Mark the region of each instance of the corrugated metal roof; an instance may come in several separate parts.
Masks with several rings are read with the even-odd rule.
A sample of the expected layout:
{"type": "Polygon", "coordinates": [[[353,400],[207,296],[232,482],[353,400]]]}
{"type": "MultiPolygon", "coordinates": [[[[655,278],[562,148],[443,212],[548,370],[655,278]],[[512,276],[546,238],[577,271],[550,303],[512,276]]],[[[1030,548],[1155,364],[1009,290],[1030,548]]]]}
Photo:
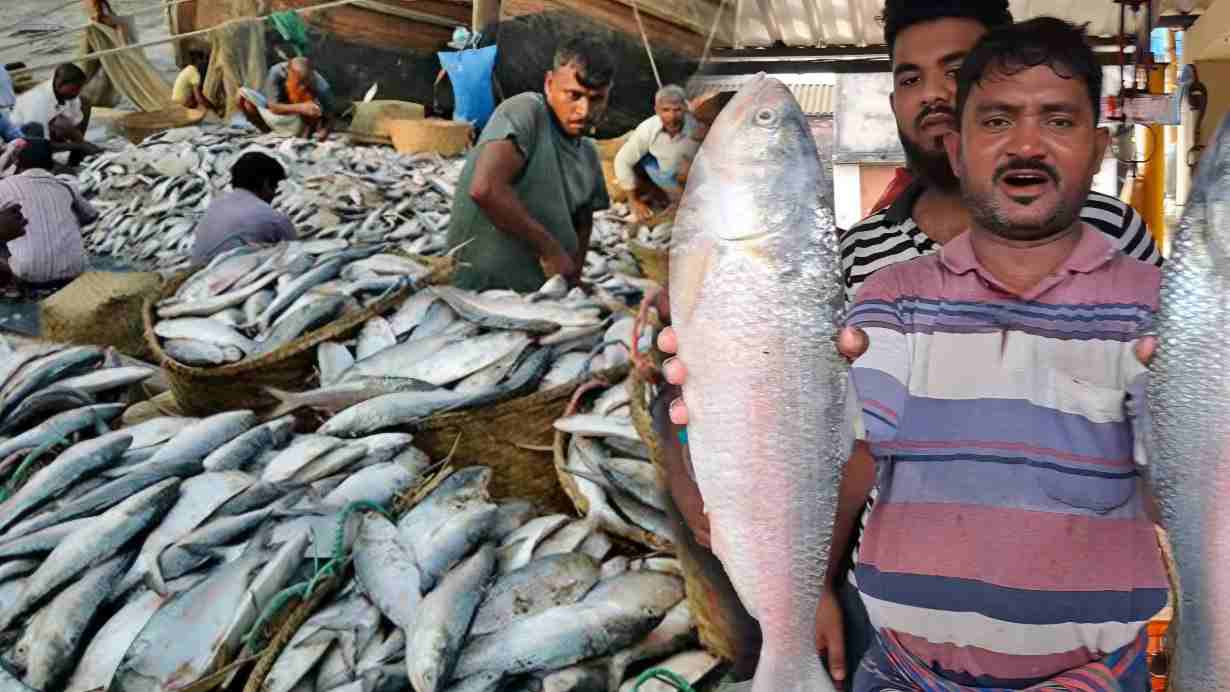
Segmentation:
{"type": "MultiPolygon", "coordinates": [[[[883,28],[878,20],[883,8],[883,0],[725,0],[725,13],[732,13],[735,27],[734,48],[765,48],[781,43],[789,47],[878,46],[884,44],[883,28]]],[[[1014,17],[1019,20],[1048,15],[1061,17],[1079,23],[1088,22],[1090,34],[1097,36],[1112,36],[1118,34],[1120,5],[1110,0],[1009,0],[1014,17]]],[[[1163,0],[1158,6],[1162,12],[1208,8],[1212,0],[1163,0]]],[[[1137,27],[1129,10],[1128,30],[1135,32],[1137,27]]]]}
{"type": "MultiPolygon", "coordinates": [[[[803,74],[797,75],[775,74],[774,77],[782,81],[792,92],[804,112],[810,115],[824,115],[833,113],[835,96],[835,74],[803,74]]],[[[731,91],[736,91],[753,75],[741,75],[737,76],[694,76],[688,83],[686,89],[689,99],[708,93],[731,91]]]]}

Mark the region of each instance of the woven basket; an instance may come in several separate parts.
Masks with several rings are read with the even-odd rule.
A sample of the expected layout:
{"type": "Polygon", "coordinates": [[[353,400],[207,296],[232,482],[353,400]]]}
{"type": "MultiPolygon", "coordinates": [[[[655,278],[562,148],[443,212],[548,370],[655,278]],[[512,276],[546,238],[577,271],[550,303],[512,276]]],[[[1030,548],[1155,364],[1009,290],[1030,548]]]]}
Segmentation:
{"type": "MultiPolygon", "coordinates": [[[[691,610],[697,622],[700,643],[711,654],[728,661],[736,661],[739,644],[739,629],[735,622],[740,616],[741,607],[732,602],[733,590],[725,576],[711,564],[707,568],[702,559],[714,564],[717,559],[704,555],[705,548],[695,543],[687,526],[679,512],[672,504],[671,518],[679,524],[682,543],[675,548],[684,573],[685,589],[691,610]]],[[[652,460],[658,470],[660,480],[665,484],[666,478],[661,441],[654,427],[649,405],[650,385],[641,369],[633,368],[628,384],[633,425],[650,451],[652,460]]],[[[652,352],[653,361],[660,365],[663,355],[655,348],[652,352]]]]}
{"type": "MultiPolygon", "coordinates": [[[[531,501],[544,513],[570,513],[573,508],[572,502],[559,485],[553,462],[554,422],[581,383],[574,382],[484,407],[435,415],[413,428],[416,445],[434,458],[442,458],[452,453],[459,467],[482,465],[492,468],[491,495],[497,499],[523,499],[531,501]]],[[[616,381],[625,376],[627,365],[597,373],[597,377],[609,381],[616,381]]]]}
{"type": "Polygon", "coordinates": [[[391,137],[394,147],[399,153],[408,154],[423,152],[435,152],[445,156],[455,156],[463,153],[469,148],[472,126],[468,123],[439,119],[388,119],[383,122],[391,137]]]}
{"type": "Polygon", "coordinates": [[[122,117],[116,122],[117,126],[127,139],[134,144],[139,144],[148,137],[166,130],[194,125],[202,121],[207,115],[206,109],[190,109],[180,106],[174,106],[162,110],[145,112],[136,112],[122,117]]]}
{"type": "Polygon", "coordinates": [[[87,272],[59,291],[40,303],[40,334],[47,340],[63,343],[88,344],[113,347],[122,353],[141,359],[149,359],[153,355],[145,338],[142,311],[145,302],[159,293],[162,278],[156,273],[87,272]]]}
{"type": "Polygon", "coordinates": [[[647,246],[631,237],[628,241],[628,246],[630,251],[636,259],[643,275],[647,278],[663,286],[667,285],[669,277],[669,250],[647,246]]]}
{"type": "MultiPolygon", "coordinates": [[[[145,337],[170,382],[176,400],[188,416],[204,416],[226,411],[248,409],[260,411],[276,405],[276,400],[264,391],[267,386],[287,391],[303,391],[312,386],[315,376],[316,346],[327,341],[345,339],[356,333],[368,319],[397,307],[410,295],[413,289],[408,287],[378,301],[365,309],[349,314],[278,349],[259,357],[216,368],[202,368],[183,365],[165,354],[154,331],[157,298],[147,301],[144,310],[145,337]]],[[[432,259],[432,269],[420,285],[447,283],[457,263],[452,258],[432,259]]],[[[169,280],[164,286],[159,298],[170,297],[189,277],[190,273],[184,273],[169,280]]]]}

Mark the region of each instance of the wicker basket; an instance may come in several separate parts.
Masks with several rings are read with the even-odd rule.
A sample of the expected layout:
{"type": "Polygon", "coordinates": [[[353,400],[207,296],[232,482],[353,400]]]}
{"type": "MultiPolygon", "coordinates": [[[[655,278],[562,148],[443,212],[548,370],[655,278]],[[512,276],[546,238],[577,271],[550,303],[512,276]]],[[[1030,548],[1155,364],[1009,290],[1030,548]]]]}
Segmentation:
{"type": "Polygon", "coordinates": [[[663,286],[667,285],[669,277],[669,250],[647,246],[630,237],[628,245],[630,251],[636,259],[644,276],[649,279],[663,286]]]}
{"type": "MultiPolygon", "coordinates": [[[[435,415],[413,428],[415,444],[436,459],[453,453],[458,467],[482,465],[492,468],[491,496],[498,499],[524,499],[535,503],[540,511],[548,513],[570,513],[573,508],[571,500],[561,488],[554,470],[552,449],[555,421],[581,383],[575,382],[484,407],[435,415]]],[[[627,365],[598,373],[597,377],[609,381],[617,381],[627,373],[627,365]]]]}
{"type": "Polygon", "coordinates": [[[145,112],[136,112],[122,117],[117,121],[117,125],[127,139],[134,144],[139,144],[148,137],[166,130],[194,125],[202,121],[207,115],[206,109],[190,109],[180,106],[174,106],[162,110],[145,112]]]}
{"type": "Polygon", "coordinates": [[[439,119],[389,119],[383,122],[392,139],[393,144],[398,153],[407,154],[423,152],[435,152],[445,156],[455,156],[464,153],[469,146],[473,128],[468,123],[439,119]]]}
{"type": "Polygon", "coordinates": [[[159,293],[162,278],[156,273],[87,272],[59,291],[40,303],[40,333],[46,339],[56,342],[110,346],[123,353],[137,358],[148,359],[153,355],[144,336],[142,309],[146,301],[159,293]]]}
{"type": "MultiPolygon", "coordinates": [[[[737,661],[740,641],[748,636],[744,631],[754,622],[740,604],[731,584],[713,555],[693,540],[691,532],[677,509],[672,506],[671,516],[680,526],[681,545],[676,546],[676,553],[684,572],[685,589],[691,610],[697,622],[699,638],[702,646],[711,654],[728,661],[737,661]]],[[[634,368],[628,382],[633,423],[639,435],[649,448],[660,478],[665,482],[665,468],[661,441],[654,427],[649,407],[650,384],[639,369],[634,368]]],[[[661,354],[654,348],[654,360],[660,362],[661,354]]]]}
{"type": "MultiPolygon", "coordinates": [[[[313,384],[316,361],[315,347],[327,341],[348,338],[359,330],[367,320],[398,306],[412,293],[413,288],[408,287],[378,301],[365,309],[345,316],[276,350],[258,357],[215,368],[201,368],[184,365],[166,356],[154,331],[157,299],[147,301],[144,311],[145,337],[167,376],[176,400],[188,416],[204,416],[231,410],[250,409],[260,411],[276,405],[277,401],[264,390],[269,387],[290,391],[303,391],[313,384]]],[[[421,285],[445,283],[455,268],[455,260],[446,258],[432,261],[433,268],[421,285]]],[[[159,297],[170,297],[190,277],[188,272],[168,280],[159,297]]]]}

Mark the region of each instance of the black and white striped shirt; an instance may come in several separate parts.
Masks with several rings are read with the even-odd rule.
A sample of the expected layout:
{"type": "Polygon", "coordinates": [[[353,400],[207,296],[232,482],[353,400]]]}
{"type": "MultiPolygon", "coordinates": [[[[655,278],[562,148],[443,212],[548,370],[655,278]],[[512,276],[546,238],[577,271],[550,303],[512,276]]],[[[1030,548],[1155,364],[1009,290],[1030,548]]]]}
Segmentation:
{"type": "MultiPolygon", "coordinates": [[[[847,301],[852,302],[864,281],[879,269],[935,253],[940,246],[919,229],[912,215],[914,206],[926,188],[916,180],[888,207],[872,215],[841,234],[840,244],[847,301]]],[[[1079,215],[1081,219],[1104,234],[1127,255],[1158,266],[1162,265],[1163,259],[1141,216],[1129,205],[1114,197],[1092,191],[1079,215]]],[[[877,495],[877,489],[873,487],[868,501],[860,517],[857,533],[851,537],[853,545],[848,579],[854,583],[853,565],[857,563],[858,549],[877,495]]]]}
{"type": "MultiPolygon", "coordinates": [[[[913,208],[925,188],[916,180],[890,206],[860,222],[841,235],[840,242],[847,301],[852,302],[864,281],[880,268],[935,253],[940,246],[919,229],[913,218],[913,208]]],[[[1092,191],[1080,215],[1082,220],[1108,236],[1125,254],[1157,266],[1161,266],[1162,258],[1142,218],[1132,207],[1111,196],[1092,191]]]]}

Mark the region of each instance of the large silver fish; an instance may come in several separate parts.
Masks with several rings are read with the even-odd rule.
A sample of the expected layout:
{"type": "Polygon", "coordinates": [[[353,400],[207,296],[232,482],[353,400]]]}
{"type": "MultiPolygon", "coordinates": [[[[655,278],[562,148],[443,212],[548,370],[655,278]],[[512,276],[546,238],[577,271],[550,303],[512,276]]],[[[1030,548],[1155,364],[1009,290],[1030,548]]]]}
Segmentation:
{"type": "Polygon", "coordinates": [[[1230,519],[1224,512],[1230,491],[1230,353],[1225,334],[1230,325],[1230,122],[1227,118],[1203,158],[1180,224],[1173,238],[1172,253],[1163,272],[1157,328],[1160,345],[1152,363],[1148,392],[1147,446],[1152,485],[1173,550],[1179,577],[1177,644],[1169,675],[1172,690],[1186,691],[1230,689],[1230,618],[1225,607],[1230,595],[1230,578],[1225,569],[1230,560],[1230,519]]]}
{"type": "Polygon", "coordinates": [[[689,378],[684,394],[690,415],[689,440],[697,480],[710,522],[714,550],[726,568],[743,603],[762,625],[763,647],[752,689],[756,692],[832,691],[833,687],[817,656],[814,639],[815,618],[835,515],[841,469],[851,449],[853,439],[847,419],[848,367],[834,347],[843,305],[836,231],[828,202],[821,199],[821,164],[804,116],[792,95],[780,81],[759,75],[747,82],[719,115],[695,161],[676,220],[670,258],[671,313],[689,378]]]}

